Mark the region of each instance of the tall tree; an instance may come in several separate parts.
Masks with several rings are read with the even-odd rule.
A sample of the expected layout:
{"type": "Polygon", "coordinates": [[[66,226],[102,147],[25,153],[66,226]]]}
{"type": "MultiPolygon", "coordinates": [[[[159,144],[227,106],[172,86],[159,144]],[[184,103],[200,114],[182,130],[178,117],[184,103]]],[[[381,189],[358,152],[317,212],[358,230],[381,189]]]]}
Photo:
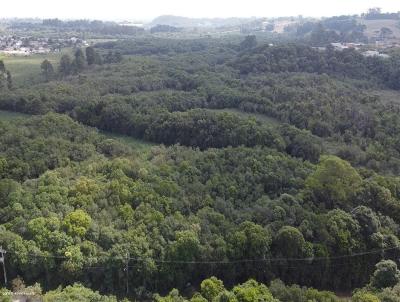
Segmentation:
{"type": "Polygon", "coordinates": [[[81,48],[77,49],[74,56],[75,56],[75,58],[73,62],[73,66],[74,70],[75,73],[79,73],[79,72],[83,71],[83,70],[85,66],[85,60],[86,62],[85,56],[81,48]]]}
{"type": "Polygon", "coordinates": [[[311,257],[312,255],[312,249],[309,243],[306,242],[301,232],[297,228],[289,226],[284,226],[279,230],[275,239],[273,243],[273,247],[277,256],[282,257],[292,258],[296,258],[311,257]]]}
{"type": "Polygon", "coordinates": [[[249,35],[241,42],[240,47],[242,50],[251,49],[257,46],[257,41],[256,36],[252,35],[249,35]]]}
{"type": "Polygon", "coordinates": [[[41,65],[42,74],[46,82],[47,82],[53,79],[54,77],[54,70],[53,66],[50,61],[48,61],[47,59],[43,61],[41,65]]]}
{"type": "Polygon", "coordinates": [[[0,60],[0,73],[5,73],[6,71],[5,65],[3,61],[4,60],[0,60]]]}
{"type": "Polygon", "coordinates": [[[96,53],[93,47],[87,47],[86,50],[86,57],[87,63],[89,66],[95,64],[96,62],[96,53]]]}
{"type": "Polygon", "coordinates": [[[394,261],[390,260],[383,260],[376,264],[376,269],[372,277],[371,278],[371,285],[376,288],[379,289],[390,287],[394,286],[395,285],[400,282],[400,272],[397,267],[397,265],[394,261]]]}
{"type": "Polygon", "coordinates": [[[11,73],[8,69],[6,72],[6,75],[7,87],[10,91],[13,87],[13,82],[11,73]]]}
{"type": "Polygon", "coordinates": [[[95,52],[95,60],[94,64],[101,65],[103,64],[103,60],[101,55],[97,52],[95,52]]]}
{"type": "Polygon", "coordinates": [[[362,179],[356,170],[347,162],[335,156],[324,156],[321,160],[317,167],[316,171],[306,179],[306,188],[311,194],[315,202],[324,204],[326,208],[345,207],[352,206],[348,203],[355,193],[360,187],[362,179]]]}
{"type": "Polygon", "coordinates": [[[5,89],[6,85],[6,74],[0,71],[0,91],[4,89],[5,89]]]}
{"type": "Polygon", "coordinates": [[[211,278],[204,280],[201,283],[200,287],[202,296],[208,300],[206,301],[214,301],[215,298],[221,293],[225,291],[225,288],[223,282],[215,277],[211,277],[211,278]]]}
{"type": "Polygon", "coordinates": [[[64,77],[70,75],[72,71],[72,67],[71,58],[69,55],[66,54],[61,57],[60,62],[59,71],[61,75],[62,76],[64,77]]]}
{"type": "Polygon", "coordinates": [[[12,79],[10,71],[7,70],[3,61],[1,59],[0,61],[0,89],[6,89],[4,88],[12,89],[12,79]]]}

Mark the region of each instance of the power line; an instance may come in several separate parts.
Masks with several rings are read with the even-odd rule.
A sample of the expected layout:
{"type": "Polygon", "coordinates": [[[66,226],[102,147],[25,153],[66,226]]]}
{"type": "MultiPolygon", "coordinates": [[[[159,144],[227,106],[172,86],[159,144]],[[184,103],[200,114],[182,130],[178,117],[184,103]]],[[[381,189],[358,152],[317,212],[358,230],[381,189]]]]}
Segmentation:
{"type": "MultiPolygon", "coordinates": [[[[192,261],[170,260],[163,260],[151,259],[153,262],[160,263],[185,264],[235,264],[240,263],[263,262],[274,262],[293,261],[293,262],[297,261],[299,262],[304,261],[308,262],[309,261],[332,260],[342,259],[362,256],[365,255],[376,254],[391,250],[400,249],[400,247],[389,248],[362,252],[346,255],[327,257],[317,257],[295,258],[273,258],[251,259],[247,259],[219,261],[192,261]]],[[[130,260],[140,262],[148,261],[150,259],[139,258],[130,258],[130,260]]]]}
{"type": "MultiPolygon", "coordinates": [[[[377,254],[392,250],[399,250],[400,247],[394,247],[390,248],[354,253],[353,254],[329,257],[317,257],[295,258],[273,258],[251,259],[232,260],[220,261],[215,260],[209,261],[193,261],[171,260],[165,260],[146,258],[131,258],[129,252],[126,254],[124,271],[126,272],[126,294],[129,295],[129,268],[135,268],[135,266],[130,266],[130,261],[141,262],[152,261],[157,264],[210,264],[223,264],[227,265],[232,264],[255,263],[267,263],[281,265],[279,262],[304,262],[307,264],[311,264],[315,265],[314,261],[343,259],[357,257],[366,255],[377,254]]],[[[71,257],[58,255],[38,254],[29,254],[28,257],[37,258],[69,259],[71,257]]],[[[6,275],[4,255],[7,252],[0,247],[0,261],[3,265],[3,268],[5,284],[7,285],[7,279],[6,275]]],[[[85,266],[81,269],[91,270],[106,269],[110,266],[85,266]]],[[[322,263],[327,267],[332,267],[345,266],[346,264],[322,263]]],[[[298,269],[298,266],[293,266],[293,263],[288,266],[285,264],[286,269],[298,269]]],[[[107,257],[107,259],[125,260],[122,257],[107,257]]]]}
{"type": "MultiPolygon", "coordinates": [[[[285,261],[298,262],[307,262],[327,260],[333,260],[350,258],[362,256],[366,255],[377,254],[388,251],[395,250],[400,250],[400,247],[391,247],[393,248],[378,249],[369,251],[361,252],[345,255],[334,256],[326,257],[315,257],[293,258],[284,257],[272,258],[249,259],[229,260],[213,260],[199,261],[173,260],[169,260],[146,258],[131,258],[128,252],[125,258],[121,257],[106,257],[107,259],[120,260],[125,260],[125,267],[129,267],[129,261],[140,262],[152,261],[156,263],[186,264],[237,264],[241,263],[262,262],[281,262],[285,261]]],[[[72,257],[58,255],[38,254],[29,254],[28,257],[37,258],[69,259],[72,257]]]]}

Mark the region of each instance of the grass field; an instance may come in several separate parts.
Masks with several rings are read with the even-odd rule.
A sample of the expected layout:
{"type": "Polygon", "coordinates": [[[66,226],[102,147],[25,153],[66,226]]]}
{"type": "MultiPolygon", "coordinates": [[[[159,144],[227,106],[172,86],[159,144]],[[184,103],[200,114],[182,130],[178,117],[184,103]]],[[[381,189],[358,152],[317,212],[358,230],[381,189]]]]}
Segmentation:
{"type": "Polygon", "coordinates": [[[59,61],[61,57],[64,53],[70,53],[71,51],[69,48],[60,53],[37,54],[25,57],[23,56],[8,56],[0,53],[0,60],[3,60],[5,64],[7,69],[11,72],[13,78],[13,82],[15,87],[19,87],[23,86],[37,83],[41,81],[41,71],[40,66],[44,59],[48,59],[53,65],[56,70],[59,61]]]}
{"type": "Polygon", "coordinates": [[[379,91],[375,91],[371,92],[371,95],[378,95],[383,104],[387,105],[389,104],[393,104],[400,105],[400,93],[399,91],[391,90],[377,90],[379,91]]]}
{"type": "Polygon", "coordinates": [[[226,108],[224,109],[209,109],[210,111],[217,112],[225,112],[237,114],[241,117],[246,118],[253,117],[258,121],[267,123],[271,125],[272,126],[277,126],[282,123],[280,121],[276,119],[262,114],[256,113],[250,113],[242,111],[238,109],[232,108],[226,108]]]}
{"type": "Polygon", "coordinates": [[[399,41],[400,37],[400,28],[398,27],[399,21],[397,20],[370,20],[360,19],[360,23],[366,25],[366,28],[365,33],[369,38],[372,37],[377,36],[377,32],[378,32],[384,27],[390,28],[393,32],[393,34],[399,41]]]}
{"type": "Polygon", "coordinates": [[[8,121],[12,120],[16,118],[26,118],[30,116],[30,115],[19,113],[7,111],[0,110],[0,121],[8,121]]]}
{"type": "Polygon", "coordinates": [[[99,131],[99,133],[100,133],[108,138],[117,140],[129,146],[133,149],[140,151],[146,151],[150,149],[152,147],[156,145],[153,143],[138,139],[129,136],[123,135],[118,134],[105,131],[99,131]]]}

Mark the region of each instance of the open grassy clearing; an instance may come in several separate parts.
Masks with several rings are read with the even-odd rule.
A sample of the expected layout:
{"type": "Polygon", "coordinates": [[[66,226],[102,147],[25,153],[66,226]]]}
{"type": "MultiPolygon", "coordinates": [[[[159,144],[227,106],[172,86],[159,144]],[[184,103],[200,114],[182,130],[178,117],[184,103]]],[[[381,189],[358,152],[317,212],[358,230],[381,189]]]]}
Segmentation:
{"type": "Polygon", "coordinates": [[[0,121],[9,121],[13,120],[17,118],[27,118],[31,116],[26,114],[20,113],[0,110],[0,121]]]}
{"type": "Polygon", "coordinates": [[[207,109],[214,112],[225,112],[237,114],[242,117],[245,118],[253,117],[254,118],[258,121],[267,123],[272,125],[273,126],[278,126],[282,123],[280,121],[272,117],[257,113],[251,113],[245,112],[235,108],[226,108],[222,109],[207,109]]]}
{"type": "Polygon", "coordinates": [[[373,91],[372,94],[374,95],[378,95],[380,98],[383,104],[395,104],[400,105],[400,93],[399,91],[391,90],[381,90],[377,91],[373,91]]]}
{"type": "Polygon", "coordinates": [[[128,136],[109,132],[105,131],[99,131],[101,134],[108,138],[117,140],[123,143],[136,150],[143,151],[143,152],[148,150],[152,147],[156,145],[153,143],[138,139],[128,136]]]}
{"type": "Polygon", "coordinates": [[[20,87],[37,83],[41,82],[41,71],[40,66],[42,62],[46,59],[50,61],[53,65],[56,70],[59,60],[64,53],[69,53],[72,51],[70,49],[66,49],[59,53],[41,54],[36,54],[29,56],[11,56],[0,54],[0,60],[3,60],[5,64],[7,69],[11,72],[13,78],[13,82],[15,87],[20,87]]]}
{"type": "Polygon", "coordinates": [[[400,27],[398,27],[399,21],[400,20],[370,20],[360,19],[360,23],[366,25],[365,35],[370,38],[370,37],[374,37],[379,35],[379,31],[384,27],[391,29],[393,32],[393,34],[399,41],[400,37],[400,27]]]}

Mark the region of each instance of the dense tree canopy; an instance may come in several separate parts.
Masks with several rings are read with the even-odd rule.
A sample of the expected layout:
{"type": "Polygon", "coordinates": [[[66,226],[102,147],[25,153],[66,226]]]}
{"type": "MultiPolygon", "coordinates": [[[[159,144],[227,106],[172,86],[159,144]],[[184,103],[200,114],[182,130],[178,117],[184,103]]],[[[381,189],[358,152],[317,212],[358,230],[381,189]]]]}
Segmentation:
{"type": "MultiPolygon", "coordinates": [[[[56,67],[46,60],[40,66],[42,73],[40,83],[18,87],[0,86],[0,109],[26,114],[17,119],[9,111],[0,116],[0,245],[7,250],[7,272],[11,281],[19,276],[28,284],[40,283],[47,301],[114,301],[125,298],[143,301],[272,301],[340,301],[333,293],[322,289],[342,292],[354,291],[353,301],[388,301],[399,292],[398,270],[400,226],[400,107],[396,100],[386,98],[387,88],[398,89],[400,61],[395,55],[389,59],[367,58],[355,51],[318,50],[303,44],[278,43],[272,47],[257,35],[237,39],[208,37],[180,39],[147,37],[102,43],[62,55],[56,67]]],[[[326,19],[322,33],[339,30],[348,35],[357,29],[352,20],[326,19]]],[[[78,25],[49,20],[61,27],[78,25]]],[[[0,75],[7,75],[5,66],[0,63],[0,75]]],[[[83,27],[102,26],[81,21],[83,27]]],[[[314,27],[309,36],[317,34],[314,27]]]]}

